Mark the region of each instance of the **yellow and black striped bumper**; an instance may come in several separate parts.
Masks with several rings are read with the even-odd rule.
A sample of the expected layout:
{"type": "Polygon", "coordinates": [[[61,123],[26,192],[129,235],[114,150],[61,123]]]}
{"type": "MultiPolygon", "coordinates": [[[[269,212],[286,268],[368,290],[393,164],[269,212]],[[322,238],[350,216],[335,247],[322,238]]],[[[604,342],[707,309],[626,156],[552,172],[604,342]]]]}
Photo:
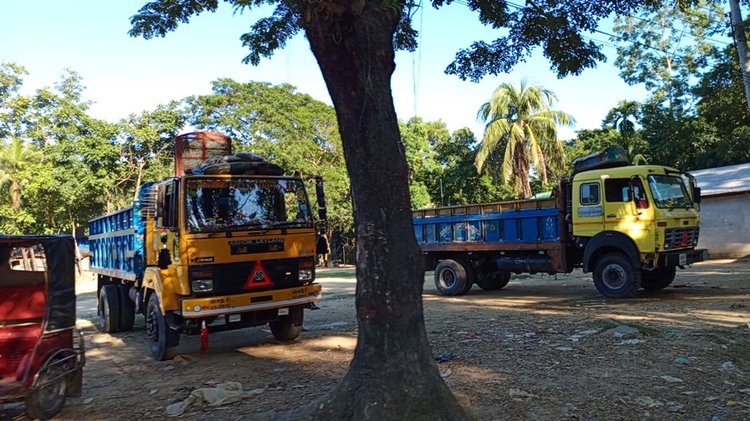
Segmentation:
{"type": "Polygon", "coordinates": [[[313,284],[313,285],[284,289],[250,293],[200,298],[186,298],[181,300],[181,313],[184,318],[195,318],[240,313],[299,305],[318,301],[322,298],[321,285],[313,284]]]}

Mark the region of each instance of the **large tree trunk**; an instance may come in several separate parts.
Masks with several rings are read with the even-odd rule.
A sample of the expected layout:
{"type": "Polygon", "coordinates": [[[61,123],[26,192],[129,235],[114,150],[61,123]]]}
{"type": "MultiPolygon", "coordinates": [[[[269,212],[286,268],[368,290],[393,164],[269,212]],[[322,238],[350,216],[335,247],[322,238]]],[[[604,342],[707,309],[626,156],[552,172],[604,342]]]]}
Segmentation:
{"type": "Polygon", "coordinates": [[[421,263],[421,255],[413,234],[408,185],[408,172],[391,93],[391,76],[394,69],[393,35],[399,18],[398,9],[381,6],[381,1],[350,0],[307,2],[308,10],[301,10],[302,24],[320,67],[336,110],[348,172],[351,180],[357,247],[357,275],[356,304],[358,327],[358,343],[348,372],[338,387],[320,401],[289,416],[293,419],[408,419],[456,420],[468,418],[440,376],[426,335],[421,297],[424,272],[421,263]]]}
{"type": "Polygon", "coordinates": [[[738,0],[729,0],[732,26],[736,49],[739,57],[740,68],[743,79],[743,83],[746,97],[746,103],[748,112],[750,113],[750,59],[747,53],[747,42],[744,22],[742,18],[741,12],[738,0]]]}
{"type": "Polygon", "coordinates": [[[517,141],[515,147],[514,155],[515,157],[514,161],[515,165],[516,176],[519,181],[524,200],[530,198],[532,194],[530,183],[530,173],[528,153],[523,141],[517,141]]]}

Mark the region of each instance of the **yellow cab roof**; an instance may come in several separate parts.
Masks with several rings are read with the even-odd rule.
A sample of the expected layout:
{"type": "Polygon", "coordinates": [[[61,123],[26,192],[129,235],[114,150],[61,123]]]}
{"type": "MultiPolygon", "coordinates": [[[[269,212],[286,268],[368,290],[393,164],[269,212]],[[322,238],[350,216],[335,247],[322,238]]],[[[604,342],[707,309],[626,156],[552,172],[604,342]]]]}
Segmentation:
{"type": "Polygon", "coordinates": [[[577,181],[589,181],[598,180],[605,176],[605,178],[628,178],[635,176],[645,177],[652,174],[665,175],[681,175],[680,171],[674,168],[656,165],[629,165],[624,166],[609,168],[588,170],[575,174],[574,179],[577,181]]]}

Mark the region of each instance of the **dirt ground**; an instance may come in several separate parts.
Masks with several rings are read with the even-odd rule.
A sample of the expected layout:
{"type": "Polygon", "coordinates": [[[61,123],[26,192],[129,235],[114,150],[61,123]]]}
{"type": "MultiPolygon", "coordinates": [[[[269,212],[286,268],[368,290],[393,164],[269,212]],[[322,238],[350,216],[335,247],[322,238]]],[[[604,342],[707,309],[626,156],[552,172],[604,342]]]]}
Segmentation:
{"type": "MultiPolygon", "coordinates": [[[[704,262],[679,273],[672,286],[657,293],[645,293],[628,300],[603,299],[594,287],[589,274],[525,276],[517,274],[503,291],[483,291],[476,287],[466,296],[449,298],[436,295],[431,271],[425,275],[425,318],[435,357],[446,382],[461,402],[481,419],[546,420],[578,419],[583,420],[653,419],[658,420],[750,420],[750,259],[704,262]]],[[[164,419],[167,405],[184,400],[195,388],[211,388],[223,382],[240,382],[244,390],[254,390],[257,395],[232,404],[215,407],[189,407],[180,419],[197,420],[258,419],[270,410],[289,408],[314,399],[330,390],[346,372],[357,337],[354,304],[355,278],[352,269],[329,269],[318,272],[325,294],[319,310],[305,312],[305,330],[298,340],[288,343],[275,342],[267,327],[211,334],[209,356],[198,355],[199,338],[183,336],[176,360],[155,363],[147,354],[143,317],[138,317],[133,332],[101,335],[92,325],[96,318],[95,283],[83,276],[78,285],[79,327],[84,330],[88,346],[82,398],[70,399],[58,420],[107,420],[164,419]]],[[[0,419],[24,420],[22,405],[11,405],[0,411],[0,419]]]]}

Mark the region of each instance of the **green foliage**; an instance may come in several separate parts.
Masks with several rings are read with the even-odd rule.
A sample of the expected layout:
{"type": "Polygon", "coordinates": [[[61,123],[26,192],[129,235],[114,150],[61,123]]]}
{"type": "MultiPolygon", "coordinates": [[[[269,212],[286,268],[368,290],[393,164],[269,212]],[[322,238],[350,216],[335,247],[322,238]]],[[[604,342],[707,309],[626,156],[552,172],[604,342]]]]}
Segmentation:
{"type": "MultiPolygon", "coordinates": [[[[480,22],[495,28],[508,28],[507,35],[498,38],[491,42],[479,41],[458,52],[454,61],[446,68],[446,73],[455,74],[461,78],[477,81],[487,74],[508,73],[514,65],[525,60],[536,46],[541,45],[543,53],[551,62],[551,69],[560,76],[578,74],[586,68],[590,68],[605,58],[597,44],[584,38],[581,32],[594,32],[598,25],[598,21],[613,15],[628,15],[645,6],[649,8],[660,1],[610,0],[591,1],[587,0],[539,0],[521,5],[502,0],[496,1],[473,0],[466,2],[469,8],[478,13],[480,22]]],[[[450,0],[432,0],[436,8],[453,2],[450,0]]]]}
{"type": "Polygon", "coordinates": [[[511,199],[514,195],[511,187],[500,180],[496,173],[479,175],[475,165],[475,160],[478,143],[473,133],[467,127],[456,131],[448,139],[434,144],[435,158],[440,166],[436,174],[432,178],[431,190],[434,203],[441,206],[447,206],[471,203],[491,202],[511,199]]]}
{"type": "Polygon", "coordinates": [[[709,67],[717,52],[715,45],[707,38],[723,30],[723,11],[720,5],[713,1],[698,0],[692,5],[665,3],[662,7],[644,10],[641,14],[634,16],[630,15],[617,18],[614,28],[615,32],[622,40],[617,49],[618,58],[615,64],[620,68],[623,79],[626,83],[635,84],[643,83],[653,94],[656,101],[668,101],[675,106],[689,94],[689,85],[694,77],[709,67]]]}
{"type": "Polygon", "coordinates": [[[728,46],[723,51],[714,66],[705,73],[692,92],[698,97],[697,106],[697,113],[717,128],[719,134],[723,137],[728,136],[738,127],[750,125],[750,116],[745,110],[747,101],[744,90],[737,53],[733,46],[728,46]]]}
{"type": "Polygon", "coordinates": [[[409,184],[412,208],[421,208],[434,204],[428,186],[433,185],[433,178],[438,172],[438,164],[436,160],[433,145],[443,142],[451,136],[443,122],[424,122],[421,118],[413,117],[407,122],[400,123],[401,142],[403,146],[409,171],[409,184]]]}
{"type": "MultiPolygon", "coordinates": [[[[248,150],[265,157],[291,171],[298,171],[310,182],[316,174],[323,176],[326,189],[329,225],[332,229],[350,233],[354,230],[349,183],[336,117],[333,108],[305,94],[299,94],[292,85],[273,86],[267,83],[255,82],[242,83],[229,79],[221,79],[213,82],[213,94],[185,99],[187,117],[190,124],[199,129],[211,130],[228,134],[235,140],[238,150],[248,150]]],[[[310,194],[311,200],[315,201],[315,194],[310,194]]]]}

